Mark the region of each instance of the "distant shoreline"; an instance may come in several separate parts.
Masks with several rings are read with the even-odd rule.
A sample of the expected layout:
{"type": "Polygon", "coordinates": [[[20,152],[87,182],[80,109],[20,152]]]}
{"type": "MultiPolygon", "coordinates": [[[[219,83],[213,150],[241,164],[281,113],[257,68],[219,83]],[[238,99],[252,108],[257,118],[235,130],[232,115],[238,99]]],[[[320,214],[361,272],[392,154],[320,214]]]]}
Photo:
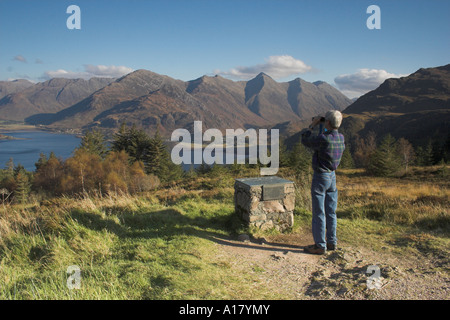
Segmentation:
{"type": "Polygon", "coordinates": [[[76,131],[71,132],[62,130],[52,129],[42,126],[31,125],[20,123],[5,123],[0,120],[0,140],[19,140],[23,138],[15,138],[4,134],[7,133],[25,131],[39,131],[60,134],[67,134],[79,137],[83,137],[81,133],[76,131]]]}
{"type": "Polygon", "coordinates": [[[6,135],[3,133],[8,133],[24,131],[44,131],[39,128],[33,125],[29,125],[20,123],[8,123],[0,122],[0,141],[11,140],[24,140],[24,138],[18,138],[10,135],[6,135]]]}
{"type": "Polygon", "coordinates": [[[1,121],[0,119],[0,134],[3,133],[13,131],[28,131],[39,130],[39,128],[38,127],[34,125],[30,125],[22,123],[9,123],[5,121],[1,121]]]}
{"type": "Polygon", "coordinates": [[[18,138],[11,136],[0,134],[0,141],[5,140],[24,140],[24,138],[18,138]]]}

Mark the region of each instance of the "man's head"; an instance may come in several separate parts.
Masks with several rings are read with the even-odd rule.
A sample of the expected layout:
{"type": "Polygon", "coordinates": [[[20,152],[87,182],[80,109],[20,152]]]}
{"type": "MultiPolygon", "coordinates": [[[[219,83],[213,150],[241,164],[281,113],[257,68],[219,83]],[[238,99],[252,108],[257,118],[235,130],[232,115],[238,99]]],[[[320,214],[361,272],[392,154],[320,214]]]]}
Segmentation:
{"type": "Polygon", "coordinates": [[[342,122],[342,113],[336,110],[331,110],[326,113],[325,118],[326,125],[330,125],[328,129],[338,129],[340,126],[342,122]]]}

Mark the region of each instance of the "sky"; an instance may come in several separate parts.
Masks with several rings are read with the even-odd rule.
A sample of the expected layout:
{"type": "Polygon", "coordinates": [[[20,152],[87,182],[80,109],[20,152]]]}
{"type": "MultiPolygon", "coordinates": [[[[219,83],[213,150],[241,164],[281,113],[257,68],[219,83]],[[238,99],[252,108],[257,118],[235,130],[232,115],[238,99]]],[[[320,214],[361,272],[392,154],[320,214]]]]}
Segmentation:
{"type": "Polygon", "coordinates": [[[249,80],[262,71],[281,83],[299,77],[309,82],[326,81],[351,98],[357,97],[375,88],[388,78],[406,76],[422,68],[441,66],[450,63],[450,0],[384,0],[342,0],[338,1],[290,0],[82,0],[0,0],[0,80],[27,79],[34,82],[44,81],[54,77],[81,78],[100,77],[118,77],[138,69],[145,69],[185,81],[193,80],[205,75],[212,76],[218,74],[232,80],[249,80]],[[74,11],[66,11],[71,4],[80,8],[79,19],[74,11]],[[380,11],[367,10],[372,5],[376,5],[380,11]],[[79,23],[80,30],[67,27],[79,23]]]}

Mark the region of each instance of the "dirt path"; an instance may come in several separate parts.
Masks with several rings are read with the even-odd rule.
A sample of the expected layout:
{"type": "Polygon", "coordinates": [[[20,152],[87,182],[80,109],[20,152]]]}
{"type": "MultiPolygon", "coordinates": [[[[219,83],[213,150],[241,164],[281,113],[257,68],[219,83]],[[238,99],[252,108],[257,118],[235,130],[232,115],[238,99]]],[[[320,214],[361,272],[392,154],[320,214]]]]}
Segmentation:
{"type": "Polygon", "coordinates": [[[242,272],[256,273],[259,278],[269,286],[271,291],[279,293],[280,297],[291,300],[296,299],[385,299],[408,300],[418,299],[433,300],[450,300],[450,281],[448,263],[444,267],[441,262],[436,262],[412,257],[407,260],[399,258],[391,254],[375,252],[367,248],[351,248],[344,243],[339,245],[337,250],[328,252],[322,256],[307,254],[302,248],[313,243],[311,234],[306,230],[299,234],[281,235],[259,239],[251,239],[245,235],[231,240],[217,239],[219,249],[227,260],[233,262],[233,267],[242,272]]]}

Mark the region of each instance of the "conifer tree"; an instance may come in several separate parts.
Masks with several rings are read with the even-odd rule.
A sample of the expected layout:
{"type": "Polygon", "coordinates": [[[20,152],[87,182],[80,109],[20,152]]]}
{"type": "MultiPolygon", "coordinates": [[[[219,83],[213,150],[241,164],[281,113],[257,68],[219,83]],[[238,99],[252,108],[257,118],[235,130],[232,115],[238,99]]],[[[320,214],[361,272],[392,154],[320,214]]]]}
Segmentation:
{"type": "Polygon", "coordinates": [[[434,139],[434,140],[432,143],[432,163],[433,165],[441,163],[441,161],[444,157],[444,146],[439,139],[434,139]]]}
{"type": "Polygon", "coordinates": [[[94,130],[86,132],[81,141],[80,147],[79,148],[84,150],[89,153],[98,155],[103,159],[107,156],[108,150],[104,136],[100,130],[94,130]]]}
{"type": "Polygon", "coordinates": [[[396,142],[394,138],[389,134],[384,137],[384,138],[379,146],[372,155],[369,160],[369,163],[367,169],[368,173],[373,174],[379,176],[388,176],[392,175],[398,171],[401,165],[401,159],[398,154],[396,142]]]}
{"type": "Polygon", "coordinates": [[[118,133],[114,136],[114,140],[112,144],[112,151],[120,151],[125,150],[130,157],[130,162],[131,164],[137,161],[142,161],[145,163],[148,157],[148,153],[150,149],[151,141],[150,137],[141,129],[137,129],[134,124],[131,128],[127,128],[123,123],[118,133]]]}
{"type": "Polygon", "coordinates": [[[416,161],[417,165],[422,166],[429,166],[433,164],[433,151],[432,142],[430,138],[427,143],[424,147],[420,146],[417,149],[417,159],[416,161]]]}
{"type": "Polygon", "coordinates": [[[5,171],[6,169],[6,174],[11,175],[11,177],[14,173],[14,166],[15,168],[13,158],[10,158],[8,162],[6,164],[5,171]]]}
{"type": "Polygon", "coordinates": [[[122,122],[120,128],[118,132],[114,134],[114,137],[111,148],[113,151],[117,151],[126,150],[128,143],[128,133],[127,135],[128,130],[126,124],[127,123],[122,122]]]}
{"type": "Polygon", "coordinates": [[[424,165],[429,166],[434,164],[433,155],[433,144],[431,139],[429,139],[427,144],[424,150],[424,160],[423,158],[424,165]]]}
{"type": "Polygon", "coordinates": [[[152,139],[151,138],[149,151],[145,160],[148,175],[149,174],[153,174],[157,176],[161,181],[166,182],[180,179],[183,175],[183,171],[181,165],[177,165],[172,162],[170,155],[158,129],[152,139]]]}
{"type": "Polygon", "coordinates": [[[169,162],[167,151],[161,136],[160,135],[158,129],[154,136],[150,141],[149,148],[145,162],[147,165],[147,173],[155,174],[160,177],[164,173],[165,169],[165,165],[168,160],[169,162]]]}
{"type": "Polygon", "coordinates": [[[133,124],[133,128],[128,128],[124,125],[122,125],[118,133],[114,136],[114,140],[112,144],[112,151],[119,151],[123,150],[128,153],[130,160],[130,165],[138,161],[144,163],[146,173],[148,174],[157,176],[161,181],[165,182],[178,179],[183,176],[183,171],[181,165],[176,165],[171,161],[169,152],[158,130],[152,139],[142,129],[138,129],[133,124]]]}
{"type": "Polygon", "coordinates": [[[279,167],[285,167],[289,166],[290,162],[290,158],[289,153],[286,146],[284,139],[280,139],[279,142],[279,167]]]}
{"type": "Polygon", "coordinates": [[[444,149],[443,153],[444,157],[444,162],[448,163],[449,161],[450,163],[450,131],[447,136],[446,140],[444,144],[444,149]]]}
{"type": "Polygon", "coordinates": [[[23,172],[21,173],[26,173],[26,171],[23,165],[19,163],[14,169],[14,176],[16,177],[18,173],[23,172]]]}
{"type": "Polygon", "coordinates": [[[12,158],[10,158],[8,162],[7,161],[6,166],[4,170],[1,170],[2,173],[0,179],[1,179],[0,183],[0,187],[10,191],[10,195],[15,190],[16,186],[16,181],[14,175],[14,163],[12,158]]]}
{"type": "Polygon", "coordinates": [[[35,164],[36,170],[40,170],[38,169],[40,168],[46,164],[48,160],[46,155],[44,153],[40,153],[40,156],[38,160],[35,164]]]}
{"type": "Polygon", "coordinates": [[[292,149],[289,155],[289,165],[290,167],[295,169],[297,173],[306,173],[310,169],[312,160],[312,155],[311,153],[301,142],[297,142],[292,149]]]}
{"type": "Polygon", "coordinates": [[[347,144],[344,150],[339,167],[342,168],[354,168],[354,163],[350,150],[350,146],[347,144]]]}
{"type": "Polygon", "coordinates": [[[20,167],[15,176],[16,184],[16,188],[14,192],[15,197],[20,203],[24,204],[27,200],[31,190],[31,184],[28,176],[25,170],[23,170],[20,167]]]}
{"type": "Polygon", "coordinates": [[[129,143],[126,149],[125,149],[130,156],[133,162],[138,161],[142,161],[145,163],[148,157],[150,148],[152,143],[151,139],[142,129],[137,129],[134,124],[133,127],[129,130],[128,135],[129,143]]]}

